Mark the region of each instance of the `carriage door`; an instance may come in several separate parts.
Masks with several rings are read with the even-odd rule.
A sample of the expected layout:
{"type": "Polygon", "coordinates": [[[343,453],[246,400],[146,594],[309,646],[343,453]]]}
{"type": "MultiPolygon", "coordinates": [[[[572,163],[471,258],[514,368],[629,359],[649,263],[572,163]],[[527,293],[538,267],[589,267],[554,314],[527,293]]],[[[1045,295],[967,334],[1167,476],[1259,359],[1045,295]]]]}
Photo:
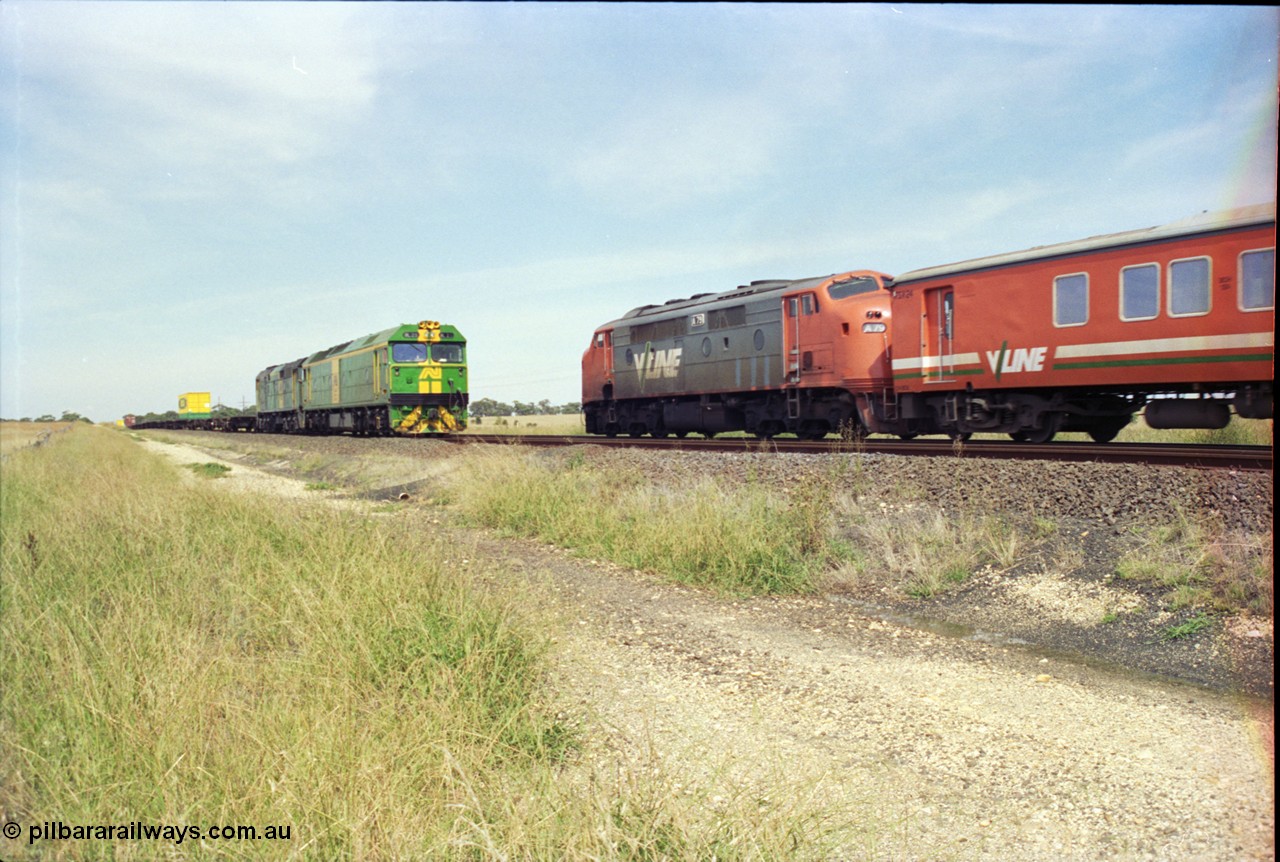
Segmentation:
{"type": "Polygon", "coordinates": [[[832,345],[829,336],[823,331],[818,314],[819,309],[817,295],[811,290],[783,297],[785,354],[787,358],[787,383],[792,385],[799,384],[804,376],[829,371],[832,365],[832,345]]]}
{"type": "Polygon", "coordinates": [[[954,289],[950,286],[932,289],[926,292],[921,337],[922,372],[926,383],[951,382],[954,378],[955,359],[954,350],[955,321],[954,316],[954,289]]]}

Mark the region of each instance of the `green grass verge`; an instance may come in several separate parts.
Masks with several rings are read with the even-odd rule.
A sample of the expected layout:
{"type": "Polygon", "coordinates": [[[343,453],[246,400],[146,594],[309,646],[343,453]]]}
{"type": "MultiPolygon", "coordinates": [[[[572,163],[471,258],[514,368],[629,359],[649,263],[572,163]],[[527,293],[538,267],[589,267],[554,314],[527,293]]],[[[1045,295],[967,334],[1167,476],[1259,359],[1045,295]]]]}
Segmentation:
{"type": "Polygon", "coordinates": [[[520,535],[533,537],[632,567],[661,572],[675,580],[738,595],[804,591],[812,586],[814,576],[825,567],[831,552],[826,530],[831,489],[823,482],[800,483],[784,495],[753,483],[730,487],[711,478],[692,479],[679,489],[657,487],[637,473],[593,468],[574,456],[564,464],[544,459],[518,446],[468,453],[455,485],[454,501],[472,522],[520,535]]]}
{"type": "MultiPolygon", "coordinates": [[[[507,784],[510,772],[562,757],[571,738],[544,704],[538,688],[541,648],[507,607],[460,587],[449,548],[340,515],[183,486],[173,471],[121,438],[89,431],[6,465],[2,508],[5,585],[0,682],[4,692],[2,808],[22,821],[292,825],[292,840],[279,847],[256,845],[251,854],[280,857],[302,849],[315,858],[415,855],[448,843],[456,830],[461,777],[473,788],[507,784]]],[[[73,855],[106,858],[115,852],[110,842],[80,842],[73,855]]],[[[231,842],[226,853],[247,852],[231,842]]]]}
{"type": "Polygon", "coordinates": [[[513,859],[820,858],[834,830],[826,807],[791,804],[803,794],[778,784],[777,805],[714,811],[702,803],[713,792],[674,775],[575,758],[581,732],[562,718],[546,682],[547,642],[536,620],[524,617],[528,597],[478,589],[467,571],[492,584],[511,580],[463,548],[406,517],[361,519],[318,505],[224,493],[216,482],[193,484],[125,436],[89,428],[9,458],[0,488],[3,582],[0,628],[0,809],[6,822],[289,827],[289,840],[188,842],[70,841],[59,844],[0,841],[4,858],[118,858],[513,859]]]}

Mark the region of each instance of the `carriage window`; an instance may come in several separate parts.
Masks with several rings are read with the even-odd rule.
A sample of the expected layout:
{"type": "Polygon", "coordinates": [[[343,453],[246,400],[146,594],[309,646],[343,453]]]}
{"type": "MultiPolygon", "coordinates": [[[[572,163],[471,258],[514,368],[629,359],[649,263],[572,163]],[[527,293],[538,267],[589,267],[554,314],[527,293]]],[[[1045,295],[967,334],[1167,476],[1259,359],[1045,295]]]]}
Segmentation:
{"type": "Polygon", "coordinates": [[[1240,308],[1246,311],[1274,309],[1274,288],[1275,272],[1274,249],[1245,252],[1240,256],[1239,291],[1240,308]]]}
{"type": "Polygon", "coordinates": [[[1151,319],[1157,317],[1159,306],[1159,267],[1155,264],[1123,268],[1121,274],[1121,302],[1120,315],[1122,320],[1129,321],[1151,319]]]}
{"type": "Polygon", "coordinates": [[[1187,316],[1207,314],[1210,310],[1210,267],[1208,257],[1171,262],[1169,269],[1169,316],[1187,316]]]}
{"type": "Polygon", "coordinates": [[[427,344],[414,342],[416,343],[393,343],[391,347],[392,353],[392,361],[399,363],[413,363],[427,361],[427,344]]]}
{"type": "Polygon", "coordinates": [[[1054,325],[1060,327],[1084,325],[1088,319],[1088,274],[1078,273],[1055,277],[1054,282],[1054,325]]]}

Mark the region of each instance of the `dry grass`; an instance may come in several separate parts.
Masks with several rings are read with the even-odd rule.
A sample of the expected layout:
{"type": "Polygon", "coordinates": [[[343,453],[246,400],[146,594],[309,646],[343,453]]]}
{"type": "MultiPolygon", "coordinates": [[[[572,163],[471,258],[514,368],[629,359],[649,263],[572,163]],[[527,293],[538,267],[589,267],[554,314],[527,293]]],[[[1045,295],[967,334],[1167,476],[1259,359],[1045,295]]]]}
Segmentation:
{"type": "Polygon", "coordinates": [[[574,414],[562,414],[498,417],[471,418],[466,433],[489,435],[501,434],[520,435],[549,435],[553,436],[585,434],[585,420],[581,413],[574,414]]]}
{"type": "Polygon", "coordinates": [[[220,482],[192,481],[121,434],[85,427],[6,460],[0,503],[5,590],[0,632],[0,820],[22,822],[288,826],[289,840],[187,843],[83,841],[2,844],[5,858],[155,858],[168,855],[268,859],[768,859],[821,857],[830,832],[821,802],[798,785],[781,788],[776,798],[807,803],[715,811],[699,804],[713,789],[684,786],[678,795],[667,777],[574,758],[578,739],[591,729],[568,724],[547,681],[549,626],[515,590],[479,586],[513,581],[463,536],[444,537],[404,518],[358,518],[327,506],[223,493],[220,482]]]}
{"type": "Polygon", "coordinates": [[[1168,590],[1164,599],[1171,609],[1197,608],[1228,613],[1244,610],[1268,616],[1273,613],[1273,549],[1270,536],[1256,536],[1226,529],[1215,523],[1182,512],[1168,524],[1132,530],[1132,546],[1117,565],[1116,574],[1121,579],[1154,583],[1168,590]]]}
{"type": "Polygon", "coordinates": [[[49,422],[21,422],[7,421],[0,423],[0,455],[5,455],[39,441],[48,439],[55,433],[63,431],[77,423],[49,422]]]}
{"type": "MultiPolygon", "coordinates": [[[[1228,426],[1222,429],[1185,429],[1163,430],[1152,429],[1142,419],[1136,419],[1120,432],[1115,441],[1122,443],[1162,443],[1192,445],[1248,445],[1273,446],[1273,420],[1243,419],[1233,416],[1228,426]]],[[[1055,439],[1084,442],[1091,440],[1086,433],[1071,432],[1058,435],[1055,439]]]]}

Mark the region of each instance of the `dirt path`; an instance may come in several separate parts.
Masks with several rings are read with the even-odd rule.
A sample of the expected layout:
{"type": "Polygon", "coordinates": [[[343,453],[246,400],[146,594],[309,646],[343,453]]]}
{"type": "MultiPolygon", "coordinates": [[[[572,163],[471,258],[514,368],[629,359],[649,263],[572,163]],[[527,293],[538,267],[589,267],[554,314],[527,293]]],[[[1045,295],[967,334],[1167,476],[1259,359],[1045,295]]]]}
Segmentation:
{"type": "MultiPolygon", "coordinates": [[[[1274,858],[1273,701],[1226,695],[1200,687],[1049,656],[1021,646],[951,638],[870,614],[837,597],[724,600],[530,542],[503,540],[451,527],[469,556],[492,558],[528,583],[560,626],[557,686],[584,719],[603,727],[583,756],[667,775],[675,788],[711,783],[723,790],[709,804],[729,804],[779,794],[806,794],[858,828],[837,859],[1245,860],[1274,858]]],[[[226,455],[233,470],[224,485],[269,493],[304,494],[301,481],[267,474],[226,455]]],[[[213,460],[209,451],[147,441],[146,445],[182,463],[213,460]]]]}

